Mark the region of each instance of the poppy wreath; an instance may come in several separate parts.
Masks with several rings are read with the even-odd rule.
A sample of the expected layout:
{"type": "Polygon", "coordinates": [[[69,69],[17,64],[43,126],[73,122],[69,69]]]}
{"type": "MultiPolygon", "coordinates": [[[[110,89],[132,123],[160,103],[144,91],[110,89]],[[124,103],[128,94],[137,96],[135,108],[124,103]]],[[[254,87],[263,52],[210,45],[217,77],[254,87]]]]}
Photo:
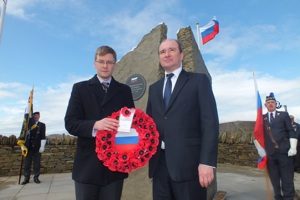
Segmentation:
{"type": "MultiPolygon", "coordinates": [[[[156,125],[152,118],[141,110],[136,108],[132,121],[131,128],[135,129],[138,134],[138,143],[136,144],[123,145],[117,144],[115,142],[117,131],[99,130],[96,135],[96,153],[99,160],[107,167],[112,171],[116,171],[126,173],[128,173],[134,170],[142,167],[146,165],[150,158],[156,153],[159,142],[159,134],[157,130],[156,125]]],[[[124,107],[116,112],[112,113],[110,117],[119,120],[120,114],[121,112],[124,117],[131,115],[131,111],[128,107],[124,107]]]]}

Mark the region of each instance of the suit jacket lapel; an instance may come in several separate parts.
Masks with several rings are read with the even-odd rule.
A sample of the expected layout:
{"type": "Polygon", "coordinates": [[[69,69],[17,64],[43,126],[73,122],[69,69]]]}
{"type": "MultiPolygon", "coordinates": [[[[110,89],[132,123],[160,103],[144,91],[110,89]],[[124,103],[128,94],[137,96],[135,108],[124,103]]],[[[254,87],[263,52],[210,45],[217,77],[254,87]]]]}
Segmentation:
{"type": "Polygon", "coordinates": [[[166,113],[172,106],[172,105],[178,96],[180,92],[183,87],[187,82],[189,78],[188,75],[188,73],[184,70],[182,70],[181,73],[180,73],[176,83],[170,99],[168,108],[166,109],[166,113]]]}
{"type": "Polygon", "coordinates": [[[104,97],[103,102],[102,100],[101,106],[105,105],[116,93],[117,95],[117,93],[119,89],[117,82],[115,81],[113,77],[112,77],[108,90],[104,97]]]}
{"type": "Polygon", "coordinates": [[[163,90],[164,82],[164,78],[163,78],[159,80],[157,87],[155,96],[158,97],[158,103],[159,101],[158,105],[161,107],[158,109],[163,112],[161,113],[162,115],[164,110],[166,109],[165,108],[163,98],[163,90]]]}
{"type": "Polygon", "coordinates": [[[89,80],[89,84],[91,87],[91,93],[93,93],[95,97],[97,104],[99,107],[100,109],[101,105],[101,101],[102,102],[104,97],[104,93],[101,88],[101,84],[98,78],[97,79],[97,75],[94,76],[94,77],[89,80]]]}

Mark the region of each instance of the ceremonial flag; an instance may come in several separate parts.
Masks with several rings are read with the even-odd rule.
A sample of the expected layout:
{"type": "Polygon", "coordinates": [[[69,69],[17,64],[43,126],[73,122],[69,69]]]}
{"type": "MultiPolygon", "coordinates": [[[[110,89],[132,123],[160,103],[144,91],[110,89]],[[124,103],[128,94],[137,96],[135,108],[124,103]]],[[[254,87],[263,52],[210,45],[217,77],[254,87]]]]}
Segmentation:
{"type": "Polygon", "coordinates": [[[262,107],[262,103],[259,91],[258,90],[257,83],[254,74],[253,75],[255,87],[256,96],[257,104],[257,115],[254,130],[253,135],[254,139],[254,143],[260,156],[259,160],[258,161],[258,165],[257,165],[259,169],[263,169],[266,167],[267,159],[265,151],[264,133],[263,120],[262,107]]]}
{"type": "Polygon", "coordinates": [[[204,44],[213,39],[219,32],[219,23],[216,19],[215,16],[209,23],[204,26],[200,27],[199,30],[202,40],[202,44],[204,44]]]}
{"type": "Polygon", "coordinates": [[[32,116],[33,112],[33,94],[34,90],[33,88],[30,92],[28,100],[27,107],[25,110],[24,117],[21,130],[19,138],[19,140],[25,140],[27,132],[29,128],[28,126],[29,122],[29,120],[32,116]]]}

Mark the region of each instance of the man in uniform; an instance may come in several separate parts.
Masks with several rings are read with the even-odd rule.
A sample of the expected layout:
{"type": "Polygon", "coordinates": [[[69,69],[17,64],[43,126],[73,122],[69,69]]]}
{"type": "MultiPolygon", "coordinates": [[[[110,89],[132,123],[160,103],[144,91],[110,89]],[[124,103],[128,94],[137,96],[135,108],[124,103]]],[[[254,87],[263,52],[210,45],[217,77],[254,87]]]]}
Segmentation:
{"type": "MultiPolygon", "coordinates": [[[[297,145],[297,153],[295,157],[294,164],[294,168],[295,172],[296,172],[300,173],[300,142],[298,142],[297,145]]],[[[300,124],[296,123],[295,120],[295,119],[293,115],[290,115],[291,121],[293,127],[295,132],[296,132],[298,140],[300,139],[300,124]]]]}
{"type": "Polygon", "coordinates": [[[39,177],[40,173],[40,169],[41,153],[44,152],[46,141],[46,125],[43,123],[39,121],[40,117],[40,113],[38,112],[34,112],[32,118],[30,119],[28,127],[29,127],[29,132],[26,137],[25,144],[28,150],[28,154],[25,158],[24,169],[24,180],[22,183],[22,185],[29,183],[31,171],[31,166],[33,161],[33,164],[34,182],[38,184],[40,183],[39,177]]]}
{"type": "Polygon", "coordinates": [[[292,156],[296,155],[297,137],[295,132],[293,129],[289,115],[287,112],[277,111],[276,108],[276,104],[277,102],[273,93],[270,93],[270,95],[266,97],[265,105],[268,111],[267,113],[263,115],[264,122],[264,126],[265,148],[267,156],[267,166],[271,182],[274,190],[275,200],[293,200],[295,194],[294,183],[293,181],[294,177],[293,160],[292,156]]]}

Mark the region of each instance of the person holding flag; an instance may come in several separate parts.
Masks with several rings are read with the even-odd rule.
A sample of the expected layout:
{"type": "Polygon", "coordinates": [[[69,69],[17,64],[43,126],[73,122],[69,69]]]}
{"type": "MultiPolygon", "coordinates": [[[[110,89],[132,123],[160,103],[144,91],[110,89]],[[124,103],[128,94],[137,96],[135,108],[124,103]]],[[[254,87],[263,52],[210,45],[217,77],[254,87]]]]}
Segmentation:
{"type": "Polygon", "coordinates": [[[292,126],[290,118],[288,113],[284,111],[277,111],[276,106],[277,102],[275,98],[274,93],[270,92],[269,96],[266,96],[265,105],[268,111],[267,113],[263,115],[264,138],[265,146],[265,150],[267,157],[267,167],[269,175],[273,188],[275,200],[293,200],[295,195],[294,182],[293,156],[297,153],[296,146],[297,148],[297,136],[292,126]]]}
{"type": "Polygon", "coordinates": [[[34,112],[33,117],[29,119],[29,123],[28,125],[29,129],[29,133],[26,135],[25,144],[28,150],[28,153],[25,158],[24,169],[24,181],[20,184],[24,185],[28,183],[29,183],[31,171],[31,166],[33,162],[33,164],[34,182],[38,184],[40,183],[39,177],[40,173],[41,152],[42,153],[43,153],[45,149],[46,139],[46,125],[43,123],[39,121],[40,117],[40,113],[38,112],[34,112]]]}

